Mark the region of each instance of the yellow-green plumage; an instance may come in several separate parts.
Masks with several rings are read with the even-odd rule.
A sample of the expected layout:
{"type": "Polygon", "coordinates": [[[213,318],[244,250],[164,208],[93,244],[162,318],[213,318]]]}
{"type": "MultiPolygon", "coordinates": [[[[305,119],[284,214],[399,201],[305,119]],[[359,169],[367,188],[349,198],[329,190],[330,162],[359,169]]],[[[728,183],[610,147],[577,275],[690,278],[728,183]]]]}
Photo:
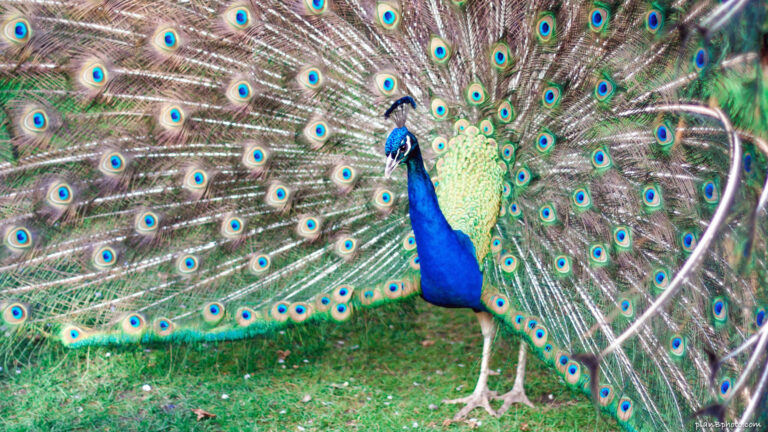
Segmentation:
{"type": "Polygon", "coordinates": [[[478,263],[482,262],[490,250],[491,230],[496,223],[499,212],[504,172],[500,166],[499,150],[495,140],[480,133],[480,128],[471,125],[449,140],[447,151],[437,161],[436,191],[440,208],[453,230],[460,230],[469,236],[474,246],[478,263]]]}

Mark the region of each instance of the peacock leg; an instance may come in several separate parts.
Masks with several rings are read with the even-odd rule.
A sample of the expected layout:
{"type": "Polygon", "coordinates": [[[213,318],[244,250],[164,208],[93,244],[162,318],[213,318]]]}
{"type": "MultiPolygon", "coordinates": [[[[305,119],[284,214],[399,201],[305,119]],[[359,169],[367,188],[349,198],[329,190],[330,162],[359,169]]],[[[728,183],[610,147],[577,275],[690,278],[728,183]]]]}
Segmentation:
{"type": "Polygon", "coordinates": [[[476,315],[480,323],[483,339],[483,348],[480,373],[475,390],[472,394],[467,397],[450,400],[443,400],[443,403],[454,404],[466,404],[454,417],[454,420],[462,419],[471,411],[476,408],[481,407],[485,409],[488,413],[494,416],[499,416],[490,406],[490,400],[498,395],[497,393],[489,391],[487,384],[489,373],[489,365],[492,341],[496,330],[496,326],[492,316],[486,312],[479,312],[476,315]]]}
{"type": "Polygon", "coordinates": [[[500,415],[507,411],[513,403],[522,403],[534,409],[534,406],[527,397],[525,393],[524,386],[525,367],[526,363],[527,346],[525,342],[521,341],[520,345],[518,362],[515,381],[512,390],[500,396],[494,397],[496,399],[505,401],[502,406],[498,411],[499,416],[500,415]]]}

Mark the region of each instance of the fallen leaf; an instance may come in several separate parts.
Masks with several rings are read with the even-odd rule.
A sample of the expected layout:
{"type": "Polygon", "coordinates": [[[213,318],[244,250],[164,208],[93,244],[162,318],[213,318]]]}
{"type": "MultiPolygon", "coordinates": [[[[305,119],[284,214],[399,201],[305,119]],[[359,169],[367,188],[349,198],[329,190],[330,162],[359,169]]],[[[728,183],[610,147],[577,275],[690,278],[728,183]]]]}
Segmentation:
{"type": "Polygon", "coordinates": [[[527,423],[523,423],[522,425],[521,423],[520,430],[523,431],[528,431],[529,429],[529,425],[527,423]]]}
{"type": "Polygon", "coordinates": [[[431,346],[435,344],[435,341],[433,340],[426,339],[421,342],[421,344],[423,347],[427,347],[431,346]]]}
{"type": "Polygon", "coordinates": [[[284,361],[291,353],[291,351],[289,350],[277,350],[278,360],[280,360],[284,361]]]}
{"type": "Polygon", "coordinates": [[[197,421],[199,421],[210,418],[215,418],[217,414],[214,414],[198,408],[199,409],[191,409],[191,411],[197,415],[197,421]]]}
{"type": "Polygon", "coordinates": [[[301,402],[306,403],[310,402],[312,399],[311,395],[307,394],[301,399],[301,402]]]}
{"type": "Polygon", "coordinates": [[[497,376],[501,374],[498,371],[494,370],[489,370],[489,376],[497,376]]]}

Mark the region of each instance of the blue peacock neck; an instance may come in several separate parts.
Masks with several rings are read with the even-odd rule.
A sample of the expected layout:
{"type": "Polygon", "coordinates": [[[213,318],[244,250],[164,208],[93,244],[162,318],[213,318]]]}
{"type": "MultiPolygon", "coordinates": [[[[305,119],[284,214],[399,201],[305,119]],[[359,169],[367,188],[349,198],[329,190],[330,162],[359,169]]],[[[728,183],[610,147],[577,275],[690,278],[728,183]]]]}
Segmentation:
{"type": "Polygon", "coordinates": [[[479,269],[471,242],[466,234],[453,230],[440,209],[434,186],[426,170],[418,145],[410,151],[407,161],[409,208],[412,228],[415,236],[420,263],[422,296],[428,301],[439,306],[484,310],[480,297],[482,286],[482,274],[479,269]]]}

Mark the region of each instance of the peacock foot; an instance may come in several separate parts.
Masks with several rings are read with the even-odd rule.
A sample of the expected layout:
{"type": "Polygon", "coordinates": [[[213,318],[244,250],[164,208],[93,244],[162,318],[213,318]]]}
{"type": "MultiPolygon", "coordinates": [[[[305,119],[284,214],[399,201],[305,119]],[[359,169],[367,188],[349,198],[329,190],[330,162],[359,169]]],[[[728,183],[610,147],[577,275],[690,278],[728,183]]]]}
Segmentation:
{"type": "Polygon", "coordinates": [[[515,386],[512,390],[500,396],[495,396],[494,399],[497,400],[503,400],[504,402],[500,409],[497,412],[500,416],[510,408],[512,404],[519,403],[525,404],[531,408],[535,408],[531,401],[528,399],[522,386],[515,386]]]}
{"type": "Polygon", "coordinates": [[[466,404],[454,417],[453,420],[459,420],[465,418],[467,414],[476,408],[482,407],[491,415],[497,418],[500,414],[493,410],[490,404],[490,400],[498,397],[498,393],[494,391],[489,391],[487,388],[483,390],[477,390],[467,397],[449,400],[444,400],[441,402],[448,404],[466,404]]]}

